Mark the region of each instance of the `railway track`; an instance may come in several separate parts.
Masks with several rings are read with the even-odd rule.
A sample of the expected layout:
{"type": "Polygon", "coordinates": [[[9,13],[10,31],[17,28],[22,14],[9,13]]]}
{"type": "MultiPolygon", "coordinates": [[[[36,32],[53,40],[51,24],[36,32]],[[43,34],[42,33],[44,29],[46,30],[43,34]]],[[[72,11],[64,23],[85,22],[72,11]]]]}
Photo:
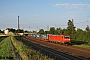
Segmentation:
{"type": "Polygon", "coordinates": [[[29,39],[27,36],[27,39],[34,42],[35,43],[41,44],[41,45],[52,48],[56,50],[64,52],[75,55],[76,56],[80,56],[88,59],[89,60],[90,60],[90,49],[86,49],[82,48],[69,45],[68,46],[57,44],[52,43],[48,42],[45,42],[37,40],[34,39],[29,37],[29,39]]]}
{"type": "Polygon", "coordinates": [[[56,50],[48,47],[43,46],[39,44],[34,43],[31,41],[25,40],[27,39],[20,38],[21,41],[29,46],[30,46],[34,49],[41,52],[42,53],[56,60],[89,60],[87,59],[82,57],[74,56],[71,54],[66,53],[59,51],[56,50]]]}

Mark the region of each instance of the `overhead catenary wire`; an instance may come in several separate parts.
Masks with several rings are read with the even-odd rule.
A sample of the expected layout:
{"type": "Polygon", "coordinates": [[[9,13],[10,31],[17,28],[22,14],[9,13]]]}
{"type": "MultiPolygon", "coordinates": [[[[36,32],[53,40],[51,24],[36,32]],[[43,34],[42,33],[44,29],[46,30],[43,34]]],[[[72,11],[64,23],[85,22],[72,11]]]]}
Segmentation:
{"type": "MultiPolygon", "coordinates": [[[[87,21],[75,23],[72,23],[76,25],[77,24],[83,24],[90,22],[88,19],[87,21]]],[[[62,26],[68,26],[66,25],[59,25],[62,26]]],[[[84,26],[86,25],[82,25],[84,26]]]]}
{"type": "Polygon", "coordinates": [[[78,24],[90,22],[90,21],[87,21],[83,22],[75,23],[73,24],[78,24]]]}

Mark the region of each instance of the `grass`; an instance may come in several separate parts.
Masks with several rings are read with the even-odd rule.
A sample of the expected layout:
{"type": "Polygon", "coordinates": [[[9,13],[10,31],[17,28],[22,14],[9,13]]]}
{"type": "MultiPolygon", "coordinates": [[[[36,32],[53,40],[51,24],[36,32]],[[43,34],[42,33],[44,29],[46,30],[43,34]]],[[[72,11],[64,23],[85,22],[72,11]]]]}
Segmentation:
{"type": "Polygon", "coordinates": [[[3,60],[3,59],[7,60],[12,56],[11,51],[11,46],[10,41],[10,37],[8,37],[6,38],[0,42],[0,56],[1,58],[0,59],[3,60]]]}
{"type": "Polygon", "coordinates": [[[3,39],[4,41],[4,38],[8,37],[6,36],[0,36],[0,43],[3,39]]]}
{"type": "Polygon", "coordinates": [[[89,42],[88,41],[76,40],[71,40],[71,45],[74,46],[80,47],[83,48],[90,49],[90,46],[82,45],[83,44],[89,44],[89,42]]]}
{"type": "Polygon", "coordinates": [[[87,43],[90,44],[90,40],[89,40],[85,42],[89,42],[87,43]]]}
{"type": "Polygon", "coordinates": [[[39,52],[33,49],[29,46],[26,45],[28,44],[23,44],[21,41],[17,40],[13,37],[12,36],[12,41],[16,48],[18,53],[19,53],[23,60],[54,60],[51,58],[46,57],[48,56],[43,55],[39,52]]]}
{"type": "Polygon", "coordinates": [[[75,46],[83,48],[90,49],[90,46],[82,45],[72,45],[75,46]]]}

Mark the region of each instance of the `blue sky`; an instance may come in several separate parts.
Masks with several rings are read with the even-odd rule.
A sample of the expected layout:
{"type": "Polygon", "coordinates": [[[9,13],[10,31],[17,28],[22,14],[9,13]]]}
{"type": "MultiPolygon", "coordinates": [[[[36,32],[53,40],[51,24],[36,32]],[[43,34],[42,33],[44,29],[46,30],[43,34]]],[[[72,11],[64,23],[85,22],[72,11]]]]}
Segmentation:
{"type": "Polygon", "coordinates": [[[18,20],[18,14],[20,18],[20,26],[21,30],[23,28],[26,30],[40,30],[38,29],[42,28],[46,30],[49,29],[46,27],[50,26],[48,27],[56,27],[56,28],[58,27],[65,28],[67,27],[67,23],[69,19],[74,19],[74,23],[77,28],[85,29],[85,28],[87,25],[90,26],[90,0],[0,0],[0,29],[2,30],[6,28],[13,28],[17,29],[18,28],[17,24],[18,20]]]}

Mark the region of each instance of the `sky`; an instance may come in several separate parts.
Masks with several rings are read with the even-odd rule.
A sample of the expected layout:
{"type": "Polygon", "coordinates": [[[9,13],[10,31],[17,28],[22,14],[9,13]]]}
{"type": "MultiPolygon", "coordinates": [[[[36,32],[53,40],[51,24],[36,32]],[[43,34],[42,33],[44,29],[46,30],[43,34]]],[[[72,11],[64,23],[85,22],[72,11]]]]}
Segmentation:
{"type": "Polygon", "coordinates": [[[72,20],[73,18],[74,22],[74,27],[75,25],[77,29],[78,28],[85,29],[87,25],[90,26],[90,0],[0,0],[0,30],[3,30],[7,28],[11,28],[18,29],[18,17],[19,15],[20,23],[20,29],[29,30],[38,30],[42,28],[43,29],[47,30],[50,28],[48,27],[53,27],[57,28],[58,27],[65,28],[67,27],[67,23],[69,19],[72,20]]]}

